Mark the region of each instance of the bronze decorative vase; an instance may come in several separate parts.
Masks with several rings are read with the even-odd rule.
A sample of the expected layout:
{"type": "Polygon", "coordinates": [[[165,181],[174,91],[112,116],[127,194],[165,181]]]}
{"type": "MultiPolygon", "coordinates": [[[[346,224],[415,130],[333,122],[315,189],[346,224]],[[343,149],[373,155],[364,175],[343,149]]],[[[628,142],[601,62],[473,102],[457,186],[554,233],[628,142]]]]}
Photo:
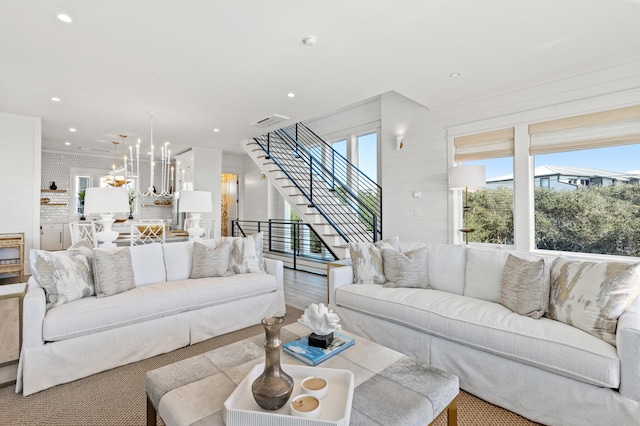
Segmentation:
{"type": "Polygon", "coordinates": [[[285,317],[270,317],[262,320],[261,323],[264,326],[266,335],[264,343],[265,353],[265,367],[263,372],[260,376],[256,378],[252,385],[252,393],[254,398],[258,405],[264,409],[273,411],[278,409],[285,405],[292,393],[294,382],[292,378],[281,369],[280,358],[282,344],[280,338],[280,329],[285,317]]]}

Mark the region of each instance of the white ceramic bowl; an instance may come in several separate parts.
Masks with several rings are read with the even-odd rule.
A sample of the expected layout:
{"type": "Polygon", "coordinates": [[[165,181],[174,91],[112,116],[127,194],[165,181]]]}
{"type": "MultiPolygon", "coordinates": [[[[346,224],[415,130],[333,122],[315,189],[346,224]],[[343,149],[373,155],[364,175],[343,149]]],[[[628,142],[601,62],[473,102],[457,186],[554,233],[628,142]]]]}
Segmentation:
{"type": "Polygon", "coordinates": [[[327,395],[328,391],[328,381],[321,377],[312,376],[304,379],[301,381],[302,392],[308,394],[313,395],[321,399],[327,395]]]}
{"type": "Polygon", "coordinates": [[[290,414],[293,416],[311,419],[316,419],[320,416],[321,410],[320,399],[314,395],[306,394],[300,394],[294,398],[290,404],[290,414]]]}

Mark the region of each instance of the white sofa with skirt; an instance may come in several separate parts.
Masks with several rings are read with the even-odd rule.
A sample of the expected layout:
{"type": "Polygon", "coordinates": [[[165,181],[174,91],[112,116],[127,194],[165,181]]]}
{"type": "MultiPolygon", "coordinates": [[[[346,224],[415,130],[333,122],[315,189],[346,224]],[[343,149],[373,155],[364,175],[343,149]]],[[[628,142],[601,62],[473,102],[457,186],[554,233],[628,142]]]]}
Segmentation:
{"type": "Polygon", "coordinates": [[[223,334],[257,324],[265,317],[285,315],[282,261],[261,258],[262,241],[260,236],[258,253],[242,266],[233,261],[244,247],[256,253],[255,240],[246,245],[247,239],[211,240],[205,244],[186,242],[154,244],[123,248],[118,251],[120,259],[110,258],[116,252],[97,249],[78,254],[76,245],[66,252],[32,252],[32,272],[36,260],[41,271],[30,278],[24,302],[24,328],[16,391],[27,395],[119,366],[167,352],[223,334]],[[89,286],[83,289],[70,289],[80,278],[67,275],[70,269],[82,269],[87,267],[95,274],[95,287],[89,286]],[[232,267],[243,269],[240,273],[233,273],[232,267]],[[57,288],[51,284],[57,278],[57,288]],[[117,281],[120,288],[112,287],[117,281]]]}
{"type": "Polygon", "coordinates": [[[640,422],[640,297],[640,264],[628,262],[600,263],[555,256],[544,257],[498,249],[481,249],[460,245],[405,243],[391,240],[353,251],[350,259],[341,267],[332,267],[329,272],[330,307],[339,315],[343,328],[457,375],[461,388],[485,400],[540,423],[551,425],[631,425],[640,422]],[[592,318],[593,309],[602,311],[610,319],[592,318]]]}

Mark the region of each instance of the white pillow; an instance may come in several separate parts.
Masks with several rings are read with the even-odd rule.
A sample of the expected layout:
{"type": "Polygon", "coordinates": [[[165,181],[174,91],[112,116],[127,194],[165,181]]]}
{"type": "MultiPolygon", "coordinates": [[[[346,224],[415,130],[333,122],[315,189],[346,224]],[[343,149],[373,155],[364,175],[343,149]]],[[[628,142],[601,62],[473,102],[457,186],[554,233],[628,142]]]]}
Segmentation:
{"type": "Polygon", "coordinates": [[[399,239],[397,236],[372,243],[366,242],[355,242],[349,243],[349,250],[352,263],[354,279],[353,283],[376,284],[384,284],[386,280],[384,273],[382,254],[382,249],[385,248],[400,251],[400,244],[399,239]]]}
{"type": "Polygon", "coordinates": [[[427,256],[429,284],[430,288],[448,292],[455,294],[462,295],[464,290],[467,249],[467,245],[441,244],[426,244],[428,252],[427,256]]]}
{"type": "Polygon", "coordinates": [[[249,235],[245,237],[223,237],[222,241],[231,241],[232,249],[231,264],[229,270],[237,274],[246,273],[266,272],[266,268],[264,264],[263,251],[263,232],[249,235]]]}
{"type": "Polygon", "coordinates": [[[502,275],[509,253],[505,251],[495,250],[482,250],[469,247],[467,251],[467,259],[465,277],[464,295],[491,302],[500,303],[500,291],[502,275]]]}
{"type": "Polygon", "coordinates": [[[145,244],[143,245],[130,247],[132,264],[135,280],[135,285],[140,286],[167,281],[166,271],[162,244],[145,244]]]}
{"type": "Polygon", "coordinates": [[[190,276],[192,267],[193,251],[193,242],[189,241],[184,242],[166,243],[162,245],[163,252],[166,270],[166,281],[172,281],[188,279],[190,276]]]}
{"type": "Polygon", "coordinates": [[[34,249],[30,250],[30,262],[32,274],[40,286],[44,289],[47,302],[47,309],[65,303],[95,294],[92,265],[93,251],[93,245],[87,240],[80,240],[65,251],[52,252],[34,249]]]}

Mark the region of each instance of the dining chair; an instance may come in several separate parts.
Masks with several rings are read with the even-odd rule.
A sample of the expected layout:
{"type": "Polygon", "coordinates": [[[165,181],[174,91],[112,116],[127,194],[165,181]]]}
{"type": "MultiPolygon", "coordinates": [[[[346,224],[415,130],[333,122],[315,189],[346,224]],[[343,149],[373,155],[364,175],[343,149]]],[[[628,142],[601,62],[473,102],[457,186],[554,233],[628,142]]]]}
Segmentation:
{"type": "Polygon", "coordinates": [[[161,219],[153,219],[151,220],[142,220],[135,222],[131,222],[131,228],[130,233],[131,237],[130,246],[154,243],[164,243],[166,231],[164,221],[161,219]]]}

